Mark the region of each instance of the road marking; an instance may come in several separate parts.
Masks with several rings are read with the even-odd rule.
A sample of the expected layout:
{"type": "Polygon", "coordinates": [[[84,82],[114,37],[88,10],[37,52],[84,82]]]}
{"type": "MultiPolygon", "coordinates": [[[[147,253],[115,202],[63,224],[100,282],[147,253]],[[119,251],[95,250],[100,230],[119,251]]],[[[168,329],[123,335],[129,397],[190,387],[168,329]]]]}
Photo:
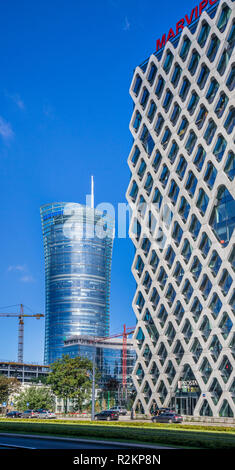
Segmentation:
{"type": "Polygon", "coordinates": [[[21,446],[12,444],[8,444],[2,443],[0,441],[0,447],[5,447],[16,448],[31,449],[35,450],[37,449],[33,447],[21,446]]]}

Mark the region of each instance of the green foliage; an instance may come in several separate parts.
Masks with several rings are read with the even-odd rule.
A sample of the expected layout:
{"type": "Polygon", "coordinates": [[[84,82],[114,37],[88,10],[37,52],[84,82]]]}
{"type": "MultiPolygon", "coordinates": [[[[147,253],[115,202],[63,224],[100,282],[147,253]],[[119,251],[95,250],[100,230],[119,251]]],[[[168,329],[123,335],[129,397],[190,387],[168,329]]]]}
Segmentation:
{"type": "Polygon", "coordinates": [[[67,421],[63,420],[46,423],[38,420],[23,422],[20,420],[10,422],[6,420],[0,420],[0,431],[12,431],[47,434],[77,438],[83,437],[100,439],[99,438],[130,442],[150,443],[154,445],[162,444],[167,446],[178,446],[188,448],[217,449],[235,449],[235,428],[220,427],[210,427],[204,428],[200,431],[192,425],[166,425],[162,424],[154,425],[152,423],[128,422],[108,422],[104,424],[103,422],[97,422],[93,424],[82,421],[67,421]]]}
{"type": "Polygon", "coordinates": [[[53,395],[51,391],[48,386],[41,386],[39,387],[35,386],[31,386],[25,390],[20,393],[14,400],[15,407],[20,411],[24,411],[28,409],[45,409],[54,410],[55,404],[55,400],[53,395]],[[27,403],[29,404],[27,407],[27,403]]]}
{"type": "Polygon", "coordinates": [[[18,391],[21,385],[19,381],[15,378],[8,378],[4,375],[0,375],[0,403],[4,402],[8,402],[9,396],[14,393],[18,391]]]}
{"type": "Polygon", "coordinates": [[[84,401],[90,398],[92,383],[92,362],[86,358],[81,357],[71,358],[67,355],[63,355],[62,359],[60,359],[50,365],[51,371],[47,380],[53,392],[60,398],[64,399],[65,405],[65,411],[67,411],[67,400],[70,399],[74,401],[74,409],[77,410],[81,409],[84,401]]]}

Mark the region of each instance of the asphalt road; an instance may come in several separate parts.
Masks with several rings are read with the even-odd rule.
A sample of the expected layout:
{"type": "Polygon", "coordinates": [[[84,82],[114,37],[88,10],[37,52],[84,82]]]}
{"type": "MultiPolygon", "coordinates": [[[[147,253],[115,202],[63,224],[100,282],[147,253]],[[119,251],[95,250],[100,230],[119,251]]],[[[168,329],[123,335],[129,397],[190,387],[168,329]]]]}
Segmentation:
{"type": "Polygon", "coordinates": [[[122,449],[126,447],[114,444],[110,444],[94,442],[86,440],[80,440],[72,441],[61,438],[62,439],[52,439],[54,438],[46,439],[45,438],[26,436],[28,437],[22,436],[0,434],[0,449],[15,449],[13,448],[22,449],[52,449],[122,449]]]}

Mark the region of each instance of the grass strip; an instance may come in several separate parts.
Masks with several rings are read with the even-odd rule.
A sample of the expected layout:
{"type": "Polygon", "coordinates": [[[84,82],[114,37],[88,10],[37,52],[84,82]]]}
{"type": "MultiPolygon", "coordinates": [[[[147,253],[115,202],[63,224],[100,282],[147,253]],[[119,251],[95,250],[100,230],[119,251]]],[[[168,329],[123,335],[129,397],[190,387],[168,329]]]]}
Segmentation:
{"type": "Polygon", "coordinates": [[[135,442],[157,444],[195,448],[212,449],[235,449],[235,432],[228,432],[227,429],[220,431],[217,429],[212,431],[203,429],[199,430],[186,428],[179,425],[153,425],[146,426],[147,423],[127,423],[107,423],[97,422],[93,424],[81,422],[60,422],[56,421],[46,423],[39,420],[29,421],[18,420],[10,422],[6,420],[0,420],[0,432],[19,432],[45,434],[54,436],[62,435],[66,437],[83,438],[90,438],[120,440],[130,442],[135,442]]]}

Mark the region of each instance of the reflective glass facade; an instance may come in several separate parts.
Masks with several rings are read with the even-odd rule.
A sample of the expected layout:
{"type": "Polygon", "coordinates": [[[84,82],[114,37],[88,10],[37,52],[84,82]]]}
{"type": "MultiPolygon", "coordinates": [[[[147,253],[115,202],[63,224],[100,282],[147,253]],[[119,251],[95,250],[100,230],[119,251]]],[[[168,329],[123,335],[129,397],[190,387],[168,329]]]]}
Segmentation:
{"type": "MultiPolygon", "coordinates": [[[[68,354],[72,358],[79,356],[86,357],[93,361],[95,353],[95,358],[96,366],[100,374],[99,383],[100,388],[106,388],[107,384],[113,379],[121,385],[123,377],[123,345],[122,340],[112,339],[102,340],[98,338],[94,342],[94,339],[83,336],[79,337],[69,338],[64,345],[64,354],[68,354]]],[[[127,355],[126,359],[127,367],[127,390],[133,388],[132,380],[131,376],[136,359],[136,353],[131,340],[127,340],[127,355]]],[[[118,384],[116,390],[118,392],[118,384]]]]}
{"type": "Polygon", "coordinates": [[[45,349],[44,360],[46,364],[50,364],[63,354],[64,340],[70,336],[83,334],[95,336],[107,336],[109,332],[109,310],[110,276],[114,226],[114,222],[103,214],[89,207],[78,204],[54,203],[41,206],[41,218],[43,233],[45,264],[46,315],[45,338],[45,349]]]}

